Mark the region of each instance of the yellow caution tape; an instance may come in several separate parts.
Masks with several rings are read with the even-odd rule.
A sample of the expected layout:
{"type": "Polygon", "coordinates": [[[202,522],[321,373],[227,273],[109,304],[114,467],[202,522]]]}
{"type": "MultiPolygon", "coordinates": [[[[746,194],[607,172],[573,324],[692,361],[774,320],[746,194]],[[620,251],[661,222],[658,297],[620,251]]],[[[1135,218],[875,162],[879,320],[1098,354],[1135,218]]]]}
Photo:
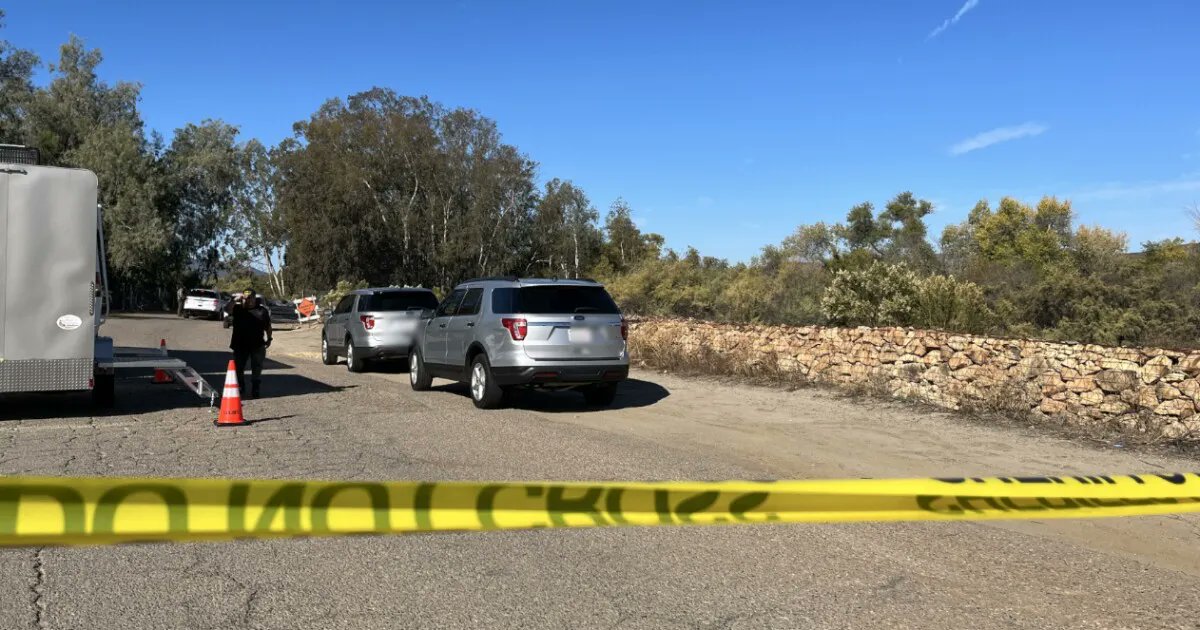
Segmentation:
{"type": "Polygon", "coordinates": [[[0,477],[0,545],[87,544],[144,541],[176,541],[295,536],[521,529],[555,527],[686,525],[756,523],[1078,518],[1200,512],[1200,473],[1140,475],[752,482],[607,482],[585,483],[531,482],[339,482],[199,479],[0,477]]]}

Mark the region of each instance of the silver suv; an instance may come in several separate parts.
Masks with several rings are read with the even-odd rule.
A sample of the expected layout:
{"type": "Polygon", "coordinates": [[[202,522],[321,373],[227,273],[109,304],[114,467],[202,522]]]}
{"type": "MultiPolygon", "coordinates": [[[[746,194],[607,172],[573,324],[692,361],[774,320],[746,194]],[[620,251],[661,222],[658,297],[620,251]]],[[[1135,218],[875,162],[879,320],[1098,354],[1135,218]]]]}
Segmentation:
{"type": "Polygon", "coordinates": [[[601,284],[588,280],[521,279],[510,277],[469,280],[459,285],[423,323],[409,361],[410,382],[415,391],[429,390],[433,376],[469,383],[472,399],[478,408],[500,407],[506,390],[516,387],[580,389],[590,405],[607,406],[615,399],[618,382],[628,377],[627,328],[619,309],[601,284]]]}
{"type": "Polygon", "coordinates": [[[371,288],[356,290],[341,299],[324,322],[322,333],[322,362],[327,365],[336,364],[340,356],[345,356],[347,368],[353,372],[365,371],[371,362],[406,358],[413,346],[415,335],[421,323],[421,315],[432,311],[438,304],[432,290],[420,288],[371,288]]]}

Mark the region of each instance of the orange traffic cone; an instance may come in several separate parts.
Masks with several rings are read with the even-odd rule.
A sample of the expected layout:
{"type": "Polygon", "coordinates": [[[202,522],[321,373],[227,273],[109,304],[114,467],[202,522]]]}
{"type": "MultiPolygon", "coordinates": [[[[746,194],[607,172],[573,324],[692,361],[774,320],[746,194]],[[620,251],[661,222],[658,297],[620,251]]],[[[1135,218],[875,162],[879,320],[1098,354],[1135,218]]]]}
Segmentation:
{"type": "Polygon", "coordinates": [[[249,424],[243,417],[239,386],[237,380],[235,362],[231,359],[228,364],[225,385],[218,416],[214,424],[218,426],[241,426],[249,424]]]}
{"type": "MultiPolygon", "coordinates": [[[[171,376],[161,369],[156,368],[152,382],[155,384],[168,384],[173,382],[174,380],[171,376]]],[[[160,352],[163,356],[167,356],[166,339],[161,339],[159,348],[160,352]]]]}

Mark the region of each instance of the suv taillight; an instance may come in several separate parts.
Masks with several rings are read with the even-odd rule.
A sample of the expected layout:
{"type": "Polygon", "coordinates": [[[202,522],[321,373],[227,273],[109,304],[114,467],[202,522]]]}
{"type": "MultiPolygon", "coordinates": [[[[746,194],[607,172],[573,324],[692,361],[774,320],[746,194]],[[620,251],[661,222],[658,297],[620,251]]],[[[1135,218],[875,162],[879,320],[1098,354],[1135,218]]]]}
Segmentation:
{"type": "Polygon", "coordinates": [[[375,324],[375,320],[373,316],[369,315],[360,315],[360,320],[366,330],[372,330],[375,324]]]}
{"type": "Polygon", "coordinates": [[[520,318],[502,318],[501,323],[510,333],[513,340],[520,341],[526,339],[528,328],[527,320],[520,318]]]}
{"type": "Polygon", "coordinates": [[[620,328],[620,332],[622,340],[628,340],[628,322],[622,317],[620,328]]]}

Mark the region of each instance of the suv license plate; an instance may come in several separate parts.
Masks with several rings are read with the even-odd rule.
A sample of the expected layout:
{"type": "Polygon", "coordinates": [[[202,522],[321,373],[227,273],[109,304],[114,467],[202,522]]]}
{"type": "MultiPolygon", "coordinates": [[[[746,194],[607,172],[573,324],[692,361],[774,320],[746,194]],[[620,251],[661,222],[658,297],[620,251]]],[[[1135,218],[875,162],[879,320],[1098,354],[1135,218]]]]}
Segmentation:
{"type": "Polygon", "coordinates": [[[596,337],[596,332],[593,328],[587,327],[572,327],[569,332],[569,341],[576,343],[590,343],[594,341],[596,337]]]}

